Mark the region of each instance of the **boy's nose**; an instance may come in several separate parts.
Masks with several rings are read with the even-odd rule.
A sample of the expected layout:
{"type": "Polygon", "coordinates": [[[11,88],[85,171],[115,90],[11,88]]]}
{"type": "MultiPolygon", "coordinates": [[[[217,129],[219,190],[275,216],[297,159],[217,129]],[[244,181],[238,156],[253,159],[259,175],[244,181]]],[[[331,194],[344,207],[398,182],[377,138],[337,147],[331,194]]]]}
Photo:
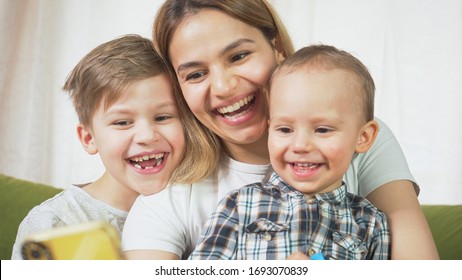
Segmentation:
{"type": "Polygon", "coordinates": [[[134,138],[135,142],[140,143],[148,144],[159,140],[159,134],[157,130],[151,126],[147,125],[144,125],[139,127],[134,138]]]}
{"type": "Polygon", "coordinates": [[[292,148],[294,152],[308,152],[312,150],[313,150],[314,145],[310,136],[308,133],[296,133],[296,135],[292,143],[292,148]]]}

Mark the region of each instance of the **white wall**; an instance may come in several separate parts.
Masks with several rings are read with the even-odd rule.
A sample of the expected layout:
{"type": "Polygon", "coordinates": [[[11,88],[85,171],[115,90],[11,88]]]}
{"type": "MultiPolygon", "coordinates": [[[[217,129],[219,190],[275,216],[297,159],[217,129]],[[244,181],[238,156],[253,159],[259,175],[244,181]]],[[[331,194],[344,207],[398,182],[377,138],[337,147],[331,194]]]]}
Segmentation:
{"type": "MultiPolygon", "coordinates": [[[[462,164],[459,159],[462,155],[461,109],[462,99],[462,1],[454,0],[437,1],[423,0],[349,0],[272,0],[293,38],[297,48],[312,43],[332,44],[356,55],[369,67],[377,85],[376,115],[385,121],[395,133],[401,144],[411,169],[421,187],[420,202],[430,204],[462,204],[462,164]]],[[[67,75],[78,61],[89,51],[101,43],[127,33],[137,33],[151,38],[151,24],[157,8],[162,1],[144,0],[131,1],[127,0],[0,0],[0,42],[3,48],[0,54],[0,128],[2,135],[0,142],[0,172],[17,177],[65,187],[72,183],[88,182],[100,176],[103,169],[98,157],[86,155],[76,139],[75,126],[77,121],[71,102],[61,88],[67,75]]]]}
{"type": "Polygon", "coordinates": [[[376,115],[387,123],[396,135],[401,144],[411,170],[421,188],[420,199],[421,203],[437,203],[462,204],[462,164],[459,159],[462,155],[462,127],[459,123],[462,118],[462,47],[462,1],[454,0],[437,1],[423,0],[352,0],[348,1],[336,0],[309,1],[301,0],[272,0],[289,30],[297,48],[312,43],[331,44],[348,51],[360,58],[369,68],[376,83],[376,115]]]}

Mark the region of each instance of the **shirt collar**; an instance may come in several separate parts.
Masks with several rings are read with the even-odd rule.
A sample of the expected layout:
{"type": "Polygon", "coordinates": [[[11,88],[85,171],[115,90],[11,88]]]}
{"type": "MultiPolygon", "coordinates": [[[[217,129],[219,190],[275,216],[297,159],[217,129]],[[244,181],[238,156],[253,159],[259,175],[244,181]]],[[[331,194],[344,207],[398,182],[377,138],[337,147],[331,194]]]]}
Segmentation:
{"type": "MultiPolygon", "coordinates": [[[[327,202],[333,204],[337,204],[341,202],[345,199],[346,193],[346,186],[343,181],[341,187],[338,188],[330,192],[324,193],[319,193],[314,196],[314,200],[327,202]]],[[[280,188],[282,192],[286,193],[289,195],[300,196],[304,196],[304,194],[292,187],[285,183],[281,177],[274,171],[269,178],[269,183],[274,186],[280,188]]]]}

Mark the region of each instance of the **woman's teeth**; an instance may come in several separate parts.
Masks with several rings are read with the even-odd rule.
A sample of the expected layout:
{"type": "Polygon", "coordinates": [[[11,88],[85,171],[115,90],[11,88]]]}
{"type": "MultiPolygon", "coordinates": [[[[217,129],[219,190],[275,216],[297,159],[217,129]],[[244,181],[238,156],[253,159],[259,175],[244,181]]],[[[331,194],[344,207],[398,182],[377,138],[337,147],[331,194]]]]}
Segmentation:
{"type": "Polygon", "coordinates": [[[248,104],[250,102],[255,98],[255,94],[253,94],[251,95],[246,97],[231,105],[224,107],[218,109],[217,111],[221,114],[225,114],[234,112],[240,109],[244,106],[248,104]]]}

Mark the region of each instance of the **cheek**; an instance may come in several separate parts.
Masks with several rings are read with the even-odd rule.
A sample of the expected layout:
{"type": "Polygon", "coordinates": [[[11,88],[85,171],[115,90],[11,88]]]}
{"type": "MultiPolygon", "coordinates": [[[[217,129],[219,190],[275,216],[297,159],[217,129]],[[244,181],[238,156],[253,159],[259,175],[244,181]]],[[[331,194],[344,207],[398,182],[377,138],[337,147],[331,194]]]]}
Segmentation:
{"type": "Polygon", "coordinates": [[[247,74],[246,77],[247,79],[252,80],[252,82],[259,85],[264,88],[266,88],[268,80],[269,80],[271,74],[276,67],[276,62],[274,57],[268,57],[268,58],[261,60],[254,62],[256,63],[250,64],[245,66],[245,70],[247,74]]]}
{"type": "Polygon", "coordinates": [[[268,139],[268,147],[271,161],[275,160],[279,160],[280,161],[284,154],[284,153],[287,149],[287,144],[283,140],[273,136],[271,136],[271,132],[268,139]]]}
{"type": "Polygon", "coordinates": [[[176,124],[178,125],[172,126],[170,130],[169,128],[168,136],[169,141],[174,149],[174,153],[181,155],[184,152],[186,143],[182,125],[180,124],[176,124]]]}
{"type": "Polygon", "coordinates": [[[206,96],[205,95],[206,91],[204,87],[200,85],[189,85],[187,86],[181,86],[182,93],[187,105],[190,109],[196,116],[199,115],[205,111],[205,108],[204,110],[206,96]]]}
{"type": "Polygon", "coordinates": [[[117,131],[105,130],[95,136],[93,140],[95,144],[98,148],[99,154],[112,154],[117,153],[131,140],[127,140],[128,137],[121,131],[117,131]]]}
{"type": "Polygon", "coordinates": [[[350,146],[345,143],[329,143],[331,144],[325,146],[324,153],[325,156],[333,161],[339,162],[338,163],[338,165],[348,165],[350,164],[353,153],[354,150],[349,147],[350,146]]]}

